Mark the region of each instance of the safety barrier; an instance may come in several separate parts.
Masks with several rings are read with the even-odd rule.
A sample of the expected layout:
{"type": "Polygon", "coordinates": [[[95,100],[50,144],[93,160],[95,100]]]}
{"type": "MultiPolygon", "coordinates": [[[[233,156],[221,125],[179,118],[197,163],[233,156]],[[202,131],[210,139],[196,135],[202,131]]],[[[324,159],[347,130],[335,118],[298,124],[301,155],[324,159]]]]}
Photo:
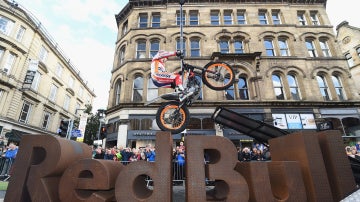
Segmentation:
{"type": "Polygon", "coordinates": [[[3,181],[8,181],[11,176],[11,169],[13,162],[14,164],[14,159],[12,158],[10,158],[0,157],[0,179],[3,181]]]}

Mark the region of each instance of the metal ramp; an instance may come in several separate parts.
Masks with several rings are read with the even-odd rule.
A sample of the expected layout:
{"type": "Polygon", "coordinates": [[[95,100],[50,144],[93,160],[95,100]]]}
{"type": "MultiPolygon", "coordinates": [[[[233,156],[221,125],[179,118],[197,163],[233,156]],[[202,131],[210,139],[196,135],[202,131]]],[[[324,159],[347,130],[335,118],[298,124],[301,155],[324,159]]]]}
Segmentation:
{"type": "Polygon", "coordinates": [[[268,140],[270,139],[289,134],[289,132],[280,129],[274,126],[268,124],[261,121],[256,120],[222,107],[217,107],[215,111],[212,116],[212,119],[217,123],[225,126],[235,130],[253,138],[258,141],[264,144],[268,145],[268,140]]]}

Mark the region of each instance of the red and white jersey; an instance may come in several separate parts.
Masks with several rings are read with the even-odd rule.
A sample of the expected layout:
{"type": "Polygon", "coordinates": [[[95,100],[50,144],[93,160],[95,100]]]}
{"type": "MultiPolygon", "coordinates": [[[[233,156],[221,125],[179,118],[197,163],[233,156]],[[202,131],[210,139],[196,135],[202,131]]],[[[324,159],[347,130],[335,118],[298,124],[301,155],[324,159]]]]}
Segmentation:
{"type": "Polygon", "coordinates": [[[164,63],[161,59],[167,58],[172,56],[176,56],[176,51],[169,51],[171,52],[161,50],[153,57],[151,65],[151,73],[154,74],[162,72],[166,72],[165,64],[164,63]]]}

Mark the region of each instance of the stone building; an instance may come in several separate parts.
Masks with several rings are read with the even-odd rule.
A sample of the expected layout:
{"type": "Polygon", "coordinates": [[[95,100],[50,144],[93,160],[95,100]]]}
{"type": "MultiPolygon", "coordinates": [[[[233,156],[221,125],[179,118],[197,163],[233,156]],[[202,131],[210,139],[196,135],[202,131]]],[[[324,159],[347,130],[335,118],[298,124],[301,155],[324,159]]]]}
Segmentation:
{"type": "MultiPolygon", "coordinates": [[[[214,0],[186,0],[183,8],[185,56],[185,62],[202,67],[213,59],[229,63],[236,73],[236,81],[233,87],[224,91],[215,91],[203,86],[201,98],[190,107],[191,122],[186,131],[186,135],[219,135],[228,137],[236,146],[253,144],[252,138],[231,129],[219,127],[211,120],[211,116],[217,106],[223,106],[252,118],[269,123],[290,132],[301,130],[320,130],[332,128],[340,130],[344,136],[355,132],[354,126],[359,125],[359,94],[340,48],[326,12],[326,0],[295,1],[289,0],[214,0]]],[[[107,113],[108,131],[107,144],[111,145],[139,147],[155,140],[155,134],[158,129],[155,120],[156,111],[160,104],[144,106],[145,102],[173,89],[156,88],[149,78],[151,58],[159,50],[179,50],[180,34],[180,6],[178,0],[154,1],[131,0],[115,17],[118,28],[107,113]]],[[[174,57],[167,61],[168,71],[178,71],[180,66],[178,58],[174,57]]],[[[183,134],[172,135],[175,141],[179,142],[183,134]]]]}
{"type": "Polygon", "coordinates": [[[0,3],[0,127],[1,137],[7,136],[16,137],[26,134],[44,133],[47,134],[56,134],[60,124],[61,120],[73,119],[79,116],[78,109],[83,109],[87,103],[91,105],[95,96],[94,92],[89,88],[81,76],[79,71],[73,66],[58,45],[51,37],[39,21],[27,10],[13,1],[1,0],[0,3]]]}
{"type": "MultiPolygon", "coordinates": [[[[351,71],[352,78],[355,82],[355,93],[360,95],[360,38],[360,28],[348,25],[350,24],[346,21],[341,22],[336,28],[337,33],[336,38],[337,42],[341,49],[341,51],[347,62],[350,73],[351,71]]],[[[353,131],[352,136],[348,136],[349,140],[355,141],[356,139],[360,140],[357,136],[360,136],[360,125],[353,131]]]]}

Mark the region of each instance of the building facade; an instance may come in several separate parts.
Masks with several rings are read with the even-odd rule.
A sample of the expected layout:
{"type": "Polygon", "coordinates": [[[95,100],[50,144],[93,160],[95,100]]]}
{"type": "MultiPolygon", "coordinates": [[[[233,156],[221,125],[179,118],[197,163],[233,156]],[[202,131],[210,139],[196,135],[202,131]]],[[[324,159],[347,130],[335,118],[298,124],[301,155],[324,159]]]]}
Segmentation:
{"type": "MultiPolygon", "coordinates": [[[[202,66],[213,60],[224,61],[231,65],[236,74],[236,82],[232,87],[224,91],[214,91],[203,85],[200,99],[190,107],[191,120],[185,135],[220,135],[231,139],[236,146],[252,143],[252,138],[233,130],[219,126],[211,120],[211,116],[217,106],[223,106],[240,113],[291,132],[302,130],[321,130],[333,128],[340,130],[344,137],[356,132],[354,126],[359,125],[359,95],[347,64],[336,38],[326,12],[326,0],[295,1],[289,0],[252,0],[248,1],[230,0],[203,1],[199,0],[186,0],[183,9],[185,61],[193,65],[202,66]]],[[[180,6],[178,0],[154,1],[132,0],[115,16],[118,28],[107,113],[108,131],[107,144],[138,147],[155,140],[155,134],[158,129],[155,120],[156,111],[162,101],[150,106],[144,106],[144,103],[173,89],[156,88],[150,79],[150,68],[151,58],[160,50],[178,50],[180,46],[180,6]]],[[[180,67],[179,59],[175,57],[169,59],[166,64],[169,71],[178,71],[180,67]]],[[[181,140],[182,134],[177,134],[172,137],[177,141],[181,140]]]]}
{"type": "Polygon", "coordinates": [[[23,134],[57,134],[61,120],[75,119],[78,115],[78,109],[83,109],[87,105],[91,105],[95,96],[94,92],[90,90],[85,81],[80,77],[80,73],[69,61],[57,44],[50,36],[41,24],[29,11],[12,1],[0,0],[0,130],[2,138],[10,136],[20,136],[23,134]]]}

